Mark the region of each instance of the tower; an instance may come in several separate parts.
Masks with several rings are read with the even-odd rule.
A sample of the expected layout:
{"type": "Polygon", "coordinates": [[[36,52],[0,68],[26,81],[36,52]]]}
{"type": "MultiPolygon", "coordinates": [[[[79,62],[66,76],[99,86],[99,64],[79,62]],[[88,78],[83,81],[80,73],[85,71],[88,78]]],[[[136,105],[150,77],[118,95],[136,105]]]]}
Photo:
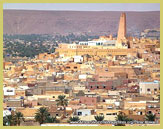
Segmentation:
{"type": "Polygon", "coordinates": [[[119,41],[125,39],[126,37],[126,14],[125,13],[121,13],[120,19],[119,23],[118,34],[117,40],[119,41]]]}

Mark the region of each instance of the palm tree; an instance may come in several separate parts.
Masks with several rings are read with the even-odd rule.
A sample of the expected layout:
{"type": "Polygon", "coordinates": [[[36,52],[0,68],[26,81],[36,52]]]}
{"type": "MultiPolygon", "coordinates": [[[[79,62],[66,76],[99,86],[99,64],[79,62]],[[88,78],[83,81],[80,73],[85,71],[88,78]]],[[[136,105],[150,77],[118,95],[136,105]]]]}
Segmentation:
{"type": "Polygon", "coordinates": [[[59,120],[55,117],[50,117],[50,116],[46,118],[45,123],[59,123],[59,120]]]}
{"type": "Polygon", "coordinates": [[[123,113],[121,112],[117,115],[116,120],[119,121],[131,121],[133,120],[129,118],[123,113]]]}
{"type": "Polygon", "coordinates": [[[146,114],[145,119],[148,121],[155,121],[156,115],[154,114],[146,114]]]}
{"type": "Polygon", "coordinates": [[[3,117],[3,125],[6,126],[12,126],[16,125],[16,122],[13,114],[3,117]]]}
{"type": "Polygon", "coordinates": [[[56,99],[57,105],[58,106],[62,106],[64,110],[63,118],[67,117],[66,116],[66,106],[68,105],[68,101],[65,97],[67,96],[63,95],[59,95],[57,101],[56,99]]]}
{"type": "Polygon", "coordinates": [[[72,116],[74,117],[70,117],[68,122],[75,122],[80,120],[81,119],[77,116],[72,116]]]}
{"type": "Polygon", "coordinates": [[[103,121],[104,120],[104,116],[102,115],[98,115],[93,117],[97,120],[95,121],[103,121]]]}
{"type": "Polygon", "coordinates": [[[4,117],[3,118],[3,126],[7,126],[8,122],[8,120],[6,116],[4,117]]]}
{"type": "Polygon", "coordinates": [[[35,115],[35,120],[39,122],[41,124],[45,123],[46,120],[49,115],[48,109],[44,107],[41,107],[41,109],[40,107],[35,115]]]}
{"type": "Polygon", "coordinates": [[[14,116],[15,122],[16,120],[16,125],[20,126],[21,121],[23,120],[24,122],[24,117],[22,113],[20,112],[16,112],[14,116]]]}

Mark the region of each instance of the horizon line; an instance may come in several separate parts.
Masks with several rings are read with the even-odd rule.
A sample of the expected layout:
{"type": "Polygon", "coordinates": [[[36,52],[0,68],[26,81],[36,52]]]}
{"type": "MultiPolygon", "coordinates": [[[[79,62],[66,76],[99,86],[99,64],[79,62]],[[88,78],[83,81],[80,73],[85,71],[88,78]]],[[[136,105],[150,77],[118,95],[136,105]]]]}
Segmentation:
{"type": "Polygon", "coordinates": [[[105,10],[107,11],[103,10],[48,10],[34,9],[2,9],[4,10],[8,10],[23,11],[67,11],[82,12],[160,12],[160,10],[126,10],[128,11],[122,10],[105,10]]]}

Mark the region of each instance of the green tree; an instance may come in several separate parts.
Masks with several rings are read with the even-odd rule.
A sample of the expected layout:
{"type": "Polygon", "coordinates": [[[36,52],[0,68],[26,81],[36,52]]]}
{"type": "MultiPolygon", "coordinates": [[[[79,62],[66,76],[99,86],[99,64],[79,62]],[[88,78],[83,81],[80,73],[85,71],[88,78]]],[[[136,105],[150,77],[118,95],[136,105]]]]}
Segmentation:
{"type": "Polygon", "coordinates": [[[77,116],[72,116],[74,117],[70,117],[68,122],[76,122],[80,120],[81,119],[77,116]]]}
{"type": "Polygon", "coordinates": [[[131,121],[133,120],[129,118],[123,113],[121,112],[117,115],[116,120],[119,121],[131,121]]]}
{"type": "Polygon", "coordinates": [[[20,112],[16,112],[14,116],[15,122],[16,120],[16,125],[20,126],[21,121],[24,121],[24,117],[22,113],[20,112]]]}
{"type": "Polygon", "coordinates": [[[59,120],[55,117],[50,117],[50,116],[46,118],[45,123],[59,123],[59,120]]]}
{"type": "Polygon", "coordinates": [[[56,99],[57,105],[58,106],[62,106],[64,111],[63,118],[67,117],[66,116],[66,107],[68,104],[68,100],[67,100],[65,95],[59,95],[57,101],[56,99]]]}
{"type": "Polygon", "coordinates": [[[98,121],[103,121],[104,120],[104,116],[102,115],[98,115],[94,116],[95,120],[98,121]]]}
{"type": "Polygon", "coordinates": [[[41,109],[40,107],[35,115],[35,120],[39,122],[41,124],[45,123],[48,117],[49,117],[49,113],[47,108],[43,107],[41,107],[41,109]]]}
{"type": "Polygon", "coordinates": [[[16,122],[13,114],[3,117],[3,125],[6,126],[12,126],[16,125],[16,122]]]}
{"type": "Polygon", "coordinates": [[[8,122],[8,120],[6,116],[4,117],[3,118],[3,126],[7,126],[8,122]]]}
{"type": "Polygon", "coordinates": [[[150,121],[155,121],[156,117],[156,115],[154,114],[146,114],[145,119],[145,120],[150,121]]]}

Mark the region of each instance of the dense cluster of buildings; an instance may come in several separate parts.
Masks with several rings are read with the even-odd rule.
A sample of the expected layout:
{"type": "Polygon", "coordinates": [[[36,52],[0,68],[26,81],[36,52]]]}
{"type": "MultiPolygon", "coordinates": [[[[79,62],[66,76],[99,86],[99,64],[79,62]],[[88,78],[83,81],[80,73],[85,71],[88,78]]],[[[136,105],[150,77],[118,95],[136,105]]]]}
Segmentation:
{"type": "Polygon", "coordinates": [[[139,121],[145,121],[145,114],[155,114],[156,118],[155,121],[159,123],[160,119],[160,41],[156,39],[127,37],[126,34],[126,14],[122,12],[120,19],[118,34],[117,38],[112,37],[112,35],[106,36],[102,36],[98,39],[95,39],[91,41],[84,41],[77,44],[69,44],[63,43],[59,45],[55,52],[51,54],[45,53],[39,54],[36,58],[25,61],[20,61],[16,63],[8,62],[4,62],[4,69],[3,88],[4,94],[3,107],[4,111],[3,115],[9,115],[13,111],[17,111],[22,112],[26,121],[34,121],[35,114],[39,108],[43,106],[48,108],[51,116],[55,116],[64,123],[66,120],[62,120],[63,110],[56,105],[56,100],[59,95],[65,95],[68,100],[68,104],[66,108],[66,117],[77,116],[82,120],[87,121],[95,120],[94,115],[104,115],[104,120],[115,121],[118,114],[122,111],[129,118],[139,121]]]}
{"type": "Polygon", "coordinates": [[[158,29],[147,29],[142,32],[141,33],[141,37],[153,39],[160,39],[160,30],[158,29]]]}

